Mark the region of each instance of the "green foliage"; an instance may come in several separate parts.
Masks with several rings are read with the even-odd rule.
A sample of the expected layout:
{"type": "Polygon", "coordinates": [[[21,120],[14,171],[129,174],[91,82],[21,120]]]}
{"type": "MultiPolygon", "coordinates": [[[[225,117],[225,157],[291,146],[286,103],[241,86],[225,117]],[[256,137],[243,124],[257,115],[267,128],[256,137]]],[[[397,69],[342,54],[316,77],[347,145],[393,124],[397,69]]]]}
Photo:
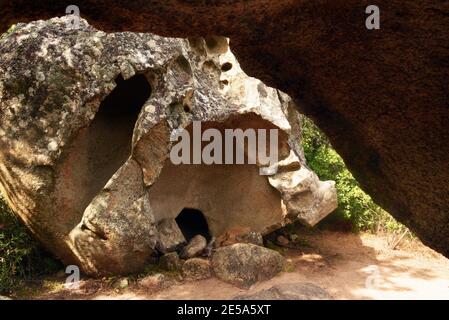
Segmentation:
{"type": "Polygon", "coordinates": [[[312,121],[303,116],[302,119],[302,143],[306,159],[311,169],[323,180],[334,180],[336,184],[339,206],[335,213],[324,223],[349,222],[352,229],[366,231],[397,231],[405,228],[391,217],[387,212],[373,202],[370,196],[363,191],[356,180],[347,168],[343,160],[333,148],[328,140],[322,132],[314,125],[312,121]]]}
{"type": "Polygon", "coordinates": [[[33,239],[25,227],[12,213],[3,199],[0,194],[0,294],[8,294],[23,280],[29,279],[33,277],[55,271],[60,267],[58,263],[40,248],[37,241],[33,239]]]}
{"type": "Polygon", "coordinates": [[[14,25],[11,25],[9,29],[3,34],[0,34],[0,43],[3,40],[13,32],[16,27],[15,23],[14,25]]]}

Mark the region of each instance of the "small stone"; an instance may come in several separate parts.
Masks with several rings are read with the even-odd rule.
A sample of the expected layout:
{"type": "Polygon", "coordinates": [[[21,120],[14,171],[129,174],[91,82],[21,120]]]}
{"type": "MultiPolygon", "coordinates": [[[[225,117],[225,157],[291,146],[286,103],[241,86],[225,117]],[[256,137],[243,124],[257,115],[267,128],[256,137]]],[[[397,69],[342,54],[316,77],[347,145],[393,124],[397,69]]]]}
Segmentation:
{"type": "Polygon", "coordinates": [[[113,287],[115,289],[124,289],[128,287],[129,285],[129,280],[126,278],[121,278],[114,282],[113,287]]]}
{"type": "Polygon", "coordinates": [[[207,245],[203,252],[203,257],[205,257],[209,258],[214,250],[215,245],[217,240],[217,238],[213,237],[212,238],[207,245]]]}
{"type": "Polygon", "coordinates": [[[58,149],[58,145],[56,141],[52,141],[48,143],[48,149],[51,151],[56,151],[58,149]]]}
{"type": "Polygon", "coordinates": [[[261,234],[257,232],[249,232],[249,233],[235,237],[238,242],[245,243],[249,243],[260,246],[263,246],[263,238],[261,234]]]}
{"type": "Polygon", "coordinates": [[[182,259],[192,258],[201,254],[205,249],[207,245],[207,240],[201,235],[195,235],[183,249],[180,256],[182,259]]]}
{"type": "Polygon", "coordinates": [[[278,236],[276,240],[277,244],[278,244],[282,246],[287,246],[289,244],[289,240],[285,237],[283,235],[279,235],[281,236],[278,236]]]}
{"type": "Polygon", "coordinates": [[[158,227],[159,235],[156,247],[160,252],[164,254],[170,252],[175,251],[184,244],[187,243],[184,236],[178,225],[174,219],[165,219],[158,223],[158,227]]]}
{"type": "Polygon", "coordinates": [[[212,266],[215,275],[224,281],[240,286],[248,287],[259,281],[267,280],[275,276],[283,270],[286,264],[285,258],[277,252],[269,249],[251,244],[238,243],[233,245],[217,249],[212,256],[212,266]]]}
{"type": "Polygon", "coordinates": [[[210,278],[212,275],[212,271],[211,266],[209,260],[204,259],[200,258],[194,258],[187,260],[184,264],[182,268],[182,273],[185,278],[191,280],[200,280],[210,278]]]}
{"type": "Polygon", "coordinates": [[[212,254],[214,247],[216,243],[216,239],[217,238],[213,237],[212,238],[207,245],[203,252],[202,256],[206,257],[210,257],[212,254]]]}
{"type": "Polygon", "coordinates": [[[168,271],[177,271],[181,270],[183,262],[181,260],[176,252],[172,252],[164,255],[160,258],[159,263],[162,268],[168,271]]]}
{"type": "Polygon", "coordinates": [[[166,279],[166,277],[162,274],[158,273],[158,274],[151,275],[146,277],[138,281],[139,286],[152,291],[159,289],[163,287],[163,284],[166,279]]]}

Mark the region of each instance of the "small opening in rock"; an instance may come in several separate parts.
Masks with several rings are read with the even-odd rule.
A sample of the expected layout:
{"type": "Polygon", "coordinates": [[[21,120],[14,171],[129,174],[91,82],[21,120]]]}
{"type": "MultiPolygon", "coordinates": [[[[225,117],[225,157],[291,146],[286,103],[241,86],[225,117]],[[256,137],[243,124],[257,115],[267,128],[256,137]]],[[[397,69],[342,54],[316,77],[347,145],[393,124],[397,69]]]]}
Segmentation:
{"type": "Polygon", "coordinates": [[[198,210],[189,208],[184,208],[181,212],[176,219],[176,221],[183,234],[187,241],[189,241],[195,236],[199,234],[205,237],[208,242],[211,238],[207,221],[204,216],[202,212],[198,210]]]}
{"type": "Polygon", "coordinates": [[[75,193],[74,199],[78,199],[76,205],[82,213],[115,172],[120,168],[130,155],[133,131],[141,109],[151,94],[151,86],[144,75],[138,74],[125,81],[121,75],[116,78],[116,87],[101,103],[93,121],[85,131],[80,134],[73,144],[72,151],[74,159],[70,158],[73,164],[72,171],[77,173],[78,178],[67,181],[68,186],[61,186],[75,193]]]}
{"type": "Polygon", "coordinates": [[[185,57],[181,55],[176,60],[176,62],[180,69],[184,72],[191,75],[192,74],[192,70],[189,62],[185,57]]]}
{"type": "Polygon", "coordinates": [[[190,106],[186,104],[183,106],[185,112],[189,113],[190,112],[191,112],[190,106]]]}
{"type": "Polygon", "coordinates": [[[221,70],[225,72],[231,70],[233,66],[232,67],[232,63],[228,62],[227,62],[223,64],[221,68],[221,70]]]}
{"type": "Polygon", "coordinates": [[[206,37],[205,40],[207,48],[210,53],[218,54],[222,54],[226,52],[228,49],[228,42],[226,38],[224,37],[214,36],[210,36],[212,37],[206,37]]]}
{"type": "Polygon", "coordinates": [[[147,101],[151,93],[151,87],[146,78],[143,74],[138,74],[125,81],[121,74],[115,80],[117,85],[113,91],[105,98],[101,104],[98,112],[96,117],[106,116],[104,117],[112,117],[130,115],[136,120],[144,103],[147,101]]]}

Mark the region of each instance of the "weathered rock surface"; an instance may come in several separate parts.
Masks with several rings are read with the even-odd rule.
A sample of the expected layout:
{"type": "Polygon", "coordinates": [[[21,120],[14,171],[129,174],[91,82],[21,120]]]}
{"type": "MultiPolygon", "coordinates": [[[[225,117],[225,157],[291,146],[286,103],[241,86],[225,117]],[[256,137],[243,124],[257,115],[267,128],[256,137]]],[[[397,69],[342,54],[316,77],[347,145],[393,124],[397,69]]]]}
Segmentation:
{"type": "Polygon", "coordinates": [[[192,238],[189,242],[182,250],[180,257],[184,259],[192,258],[199,255],[205,250],[207,245],[207,241],[204,237],[200,235],[196,235],[196,236],[192,238]]]}
{"type": "Polygon", "coordinates": [[[160,274],[151,275],[139,280],[138,284],[141,287],[151,291],[154,291],[161,288],[163,283],[165,279],[165,275],[158,273],[160,274]]]}
{"type": "Polygon", "coordinates": [[[229,49],[226,38],[216,38],[214,43],[200,39],[164,38],[149,34],[119,33],[109,34],[93,29],[82,19],[78,30],[67,29],[67,17],[18,25],[0,43],[0,176],[0,185],[13,209],[40,240],[67,264],[78,264],[84,272],[93,275],[139,272],[157,250],[164,253],[174,250],[182,241],[182,225],[176,226],[176,218],[184,208],[195,208],[203,213],[210,235],[218,238],[225,234],[237,235],[252,232],[266,233],[298,219],[313,224],[336,207],[335,189],[332,183],[320,181],[314,173],[297,176],[294,171],[309,172],[301,159],[299,120],[293,103],[288,96],[243,73],[229,49]],[[194,120],[201,121],[203,131],[211,127],[222,132],[226,129],[278,129],[279,173],[272,176],[260,175],[261,170],[267,169],[257,156],[255,164],[233,165],[174,165],[169,157],[174,143],[171,138],[183,128],[192,133],[194,120]]]}
{"type": "Polygon", "coordinates": [[[212,266],[215,275],[224,281],[243,287],[248,287],[257,282],[267,280],[275,276],[283,270],[286,262],[283,256],[277,252],[266,248],[251,244],[238,243],[233,245],[228,246],[217,249],[212,256],[212,266]]]}
{"type": "Polygon", "coordinates": [[[186,279],[191,280],[201,280],[209,278],[212,276],[212,270],[211,265],[209,260],[201,258],[191,258],[184,263],[182,267],[182,274],[186,279]]]}
{"type": "Polygon", "coordinates": [[[156,247],[161,253],[165,253],[174,251],[181,247],[181,246],[187,242],[179,227],[175,220],[176,219],[164,219],[158,223],[158,239],[156,247]]]}
{"type": "MultiPolygon", "coordinates": [[[[379,203],[399,220],[407,225],[428,245],[449,257],[449,200],[447,184],[449,177],[449,126],[447,79],[449,75],[449,49],[445,44],[449,42],[449,3],[429,0],[418,1],[378,0],[375,4],[381,9],[381,30],[369,30],[365,28],[367,2],[355,0],[341,1],[241,0],[221,0],[210,2],[152,0],[135,0],[132,4],[107,0],[85,0],[80,8],[82,16],[87,18],[93,25],[106,31],[128,31],[151,32],[167,36],[185,37],[216,34],[230,37],[233,51],[248,74],[284,91],[294,98],[298,106],[324,130],[366,191],[379,203]]],[[[64,6],[52,0],[31,1],[18,0],[0,2],[0,25],[5,32],[11,24],[63,15],[64,6]]],[[[215,40],[210,36],[209,44],[215,40]]]]}
{"type": "MultiPolygon", "coordinates": [[[[288,166],[292,164],[292,156],[281,162],[279,172],[269,178],[270,184],[280,191],[285,202],[288,214],[292,218],[296,217],[305,225],[313,226],[327,216],[329,211],[333,211],[333,203],[335,203],[335,194],[333,190],[334,181],[322,182],[316,179],[316,174],[304,167],[297,170],[282,172],[283,165],[288,166]],[[299,195],[303,201],[299,202],[295,201],[299,195]]],[[[299,160],[295,158],[293,163],[299,160]]]]}
{"type": "Polygon", "coordinates": [[[180,259],[177,252],[171,252],[162,256],[159,261],[160,266],[166,270],[171,271],[180,271],[182,267],[184,261],[180,259]]]}
{"type": "Polygon", "coordinates": [[[318,286],[311,283],[286,283],[284,284],[279,284],[274,286],[269,289],[260,291],[252,294],[243,295],[235,297],[234,300],[328,300],[332,297],[323,289],[318,286]]]}
{"type": "Polygon", "coordinates": [[[237,236],[236,239],[239,242],[245,243],[249,243],[260,246],[263,246],[263,237],[260,233],[256,232],[251,232],[249,233],[237,236]]]}

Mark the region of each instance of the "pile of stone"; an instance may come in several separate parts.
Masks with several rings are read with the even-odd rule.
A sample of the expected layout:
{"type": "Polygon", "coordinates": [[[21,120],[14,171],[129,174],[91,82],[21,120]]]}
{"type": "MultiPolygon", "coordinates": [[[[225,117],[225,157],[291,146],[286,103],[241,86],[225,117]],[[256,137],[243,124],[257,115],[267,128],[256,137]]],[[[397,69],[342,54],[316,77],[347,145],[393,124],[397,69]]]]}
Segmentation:
{"type": "Polygon", "coordinates": [[[159,258],[159,264],[164,270],[181,273],[185,279],[196,280],[206,279],[214,275],[227,282],[244,287],[248,287],[258,281],[270,279],[284,269],[286,262],[282,255],[275,251],[263,247],[262,235],[254,232],[242,237],[242,239],[248,243],[236,243],[231,245],[215,248],[216,241],[213,237],[208,243],[204,236],[200,235],[194,236],[186,245],[183,240],[175,244],[173,237],[171,242],[165,241],[166,247],[162,248],[166,253],[159,258]]]}

